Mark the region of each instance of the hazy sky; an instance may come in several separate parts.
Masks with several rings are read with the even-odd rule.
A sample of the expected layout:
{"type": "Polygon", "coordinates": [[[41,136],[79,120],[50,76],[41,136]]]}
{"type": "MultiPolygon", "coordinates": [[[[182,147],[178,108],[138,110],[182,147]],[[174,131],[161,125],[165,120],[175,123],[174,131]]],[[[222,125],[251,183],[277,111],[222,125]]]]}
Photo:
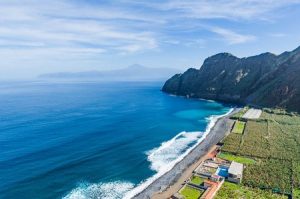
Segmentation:
{"type": "Polygon", "coordinates": [[[172,67],[184,70],[189,67],[200,67],[206,57],[219,52],[230,52],[238,56],[248,56],[268,51],[276,53],[293,49],[300,45],[300,0],[187,0],[183,1],[175,0],[121,0],[117,1],[85,0],[0,0],[0,79],[31,77],[41,73],[65,71],[106,70],[120,68],[136,63],[152,67],[172,67]]]}

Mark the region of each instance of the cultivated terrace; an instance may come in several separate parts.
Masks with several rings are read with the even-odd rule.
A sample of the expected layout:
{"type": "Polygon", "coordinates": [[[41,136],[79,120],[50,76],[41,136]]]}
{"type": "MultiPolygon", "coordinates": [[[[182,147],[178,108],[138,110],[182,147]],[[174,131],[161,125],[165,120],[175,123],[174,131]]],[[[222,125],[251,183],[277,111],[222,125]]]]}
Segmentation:
{"type": "Polygon", "coordinates": [[[231,117],[236,120],[237,125],[229,135],[223,141],[222,153],[218,154],[223,158],[236,161],[245,164],[244,177],[241,185],[234,185],[230,183],[225,184],[218,193],[217,198],[288,198],[286,197],[300,198],[300,116],[297,114],[275,109],[264,109],[259,119],[246,119],[242,118],[243,113],[248,109],[246,108],[239,113],[231,117]]]}

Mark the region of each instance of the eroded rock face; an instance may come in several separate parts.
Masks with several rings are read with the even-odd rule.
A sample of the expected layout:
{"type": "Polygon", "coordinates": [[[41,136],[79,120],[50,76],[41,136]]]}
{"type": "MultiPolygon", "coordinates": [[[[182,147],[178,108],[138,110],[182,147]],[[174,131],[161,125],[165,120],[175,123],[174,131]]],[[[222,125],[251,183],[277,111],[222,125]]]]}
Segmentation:
{"type": "Polygon", "coordinates": [[[269,107],[279,107],[286,108],[291,110],[300,111],[300,47],[290,52],[285,52],[277,56],[270,53],[266,53],[255,56],[244,58],[239,58],[227,53],[220,53],[206,59],[200,69],[188,69],[185,73],[175,75],[166,81],[162,89],[165,92],[177,95],[198,98],[210,99],[236,103],[251,104],[269,107]]]}

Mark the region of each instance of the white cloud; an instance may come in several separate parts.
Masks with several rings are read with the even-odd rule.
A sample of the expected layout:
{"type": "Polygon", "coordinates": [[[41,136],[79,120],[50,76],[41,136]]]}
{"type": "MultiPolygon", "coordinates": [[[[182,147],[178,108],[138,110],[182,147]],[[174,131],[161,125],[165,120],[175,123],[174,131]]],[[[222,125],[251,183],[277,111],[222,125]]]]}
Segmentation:
{"type": "MultiPolygon", "coordinates": [[[[266,24],[282,15],[286,7],[298,4],[300,0],[196,0],[169,0],[155,1],[141,0],[137,1],[127,0],[89,1],[55,0],[48,1],[32,0],[1,0],[0,5],[0,51],[1,61],[0,70],[6,65],[18,67],[26,59],[28,65],[36,64],[36,68],[58,60],[54,65],[82,65],[82,60],[92,63],[103,63],[104,58],[108,60],[104,65],[110,65],[109,61],[116,62],[119,55],[127,55],[119,58],[140,59],[140,55],[144,56],[148,53],[153,53],[150,57],[158,52],[164,57],[170,56],[170,50],[189,54],[188,50],[192,49],[191,54],[196,50],[205,47],[210,48],[209,44],[216,34],[229,44],[241,44],[255,40],[258,31],[253,28],[258,21],[266,24]],[[239,27],[239,29],[228,29],[227,23],[232,27],[239,27]],[[247,32],[242,28],[248,25],[247,32]],[[188,51],[183,52],[183,48],[188,51]]],[[[284,37],[278,33],[270,33],[266,31],[261,36],[284,37]]]]}
{"type": "Polygon", "coordinates": [[[231,30],[218,27],[212,27],[210,30],[215,33],[219,35],[230,44],[238,44],[247,42],[252,41],[256,39],[256,37],[252,35],[246,35],[240,34],[231,30]]]}
{"type": "MultiPolygon", "coordinates": [[[[288,0],[284,1],[276,0],[219,0],[213,1],[207,0],[195,1],[189,0],[183,1],[175,0],[156,3],[145,1],[132,2],[134,1],[121,0],[113,6],[109,4],[91,5],[87,3],[79,3],[74,1],[62,0],[61,1],[55,0],[45,3],[37,0],[26,0],[27,3],[14,0],[0,2],[0,37],[2,46],[43,47],[49,50],[57,48],[81,48],[86,49],[99,48],[104,49],[108,52],[117,50],[131,53],[158,48],[160,43],[171,44],[186,45],[184,37],[175,39],[163,31],[170,28],[175,32],[200,23],[197,21],[190,21],[191,24],[186,25],[187,18],[198,19],[206,19],[221,18],[237,20],[242,19],[264,18],[273,10],[290,4],[299,3],[299,0],[288,0]],[[137,9],[131,8],[133,3],[147,10],[143,13],[137,9]],[[174,21],[178,21],[178,27],[174,26],[174,21]]],[[[221,36],[231,44],[235,44],[247,42],[255,39],[255,37],[250,35],[243,35],[230,30],[219,28],[213,28],[211,31],[221,36]]],[[[202,38],[194,38],[195,43],[202,38]]]]}
{"type": "Polygon", "coordinates": [[[241,0],[200,0],[196,1],[192,0],[187,0],[183,1],[179,0],[169,0],[158,4],[146,2],[144,2],[144,5],[158,9],[167,11],[169,10],[178,11],[177,15],[191,18],[206,19],[211,19],[222,18],[234,20],[245,19],[256,19],[267,19],[276,16],[273,11],[280,8],[295,4],[300,4],[299,0],[241,0]]]}
{"type": "MultiPolygon", "coordinates": [[[[82,48],[85,53],[94,48],[106,48],[106,50],[119,50],[132,52],[134,48],[128,48],[128,46],[137,46],[135,51],[141,51],[156,48],[157,44],[155,36],[153,32],[137,30],[134,26],[140,23],[156,23],[154,18],[148,18],[112,7],[108,8],[101,6],[79,5],[68,1],[51,1],[46,4],[42,2],[32,0],[22,4],[18,1],[0,2],[0,13],[4,15],[0,19],[0,37],[4,47],[11,46],[34,47],[38,44],[42,44],[48,50],[58,50],[64,48],[72,48],[77,49],[82,48]],[[119,22],[115,22],[119,20],[123,20],[127,21],[127,26],[119,22]],[[129,21],[134,21],[133,26],[129,25],[129,21]]],[[[158,23],[162,23],[158,19],[158,23]]]]}
{"type": "Polygon", "coordinates": [[[10,40],[6,40],[0,39],[0,47],[3,46],[9,47],[7,46],[14,47],[43,47],[44,45],[44,43],[38,42],[34,42],[20,41],[10,40]]]}
{"type": "Polygon", "coordinates": [[[280,37],[285,37],[288,35],[284,33],[270,33],[269,36],[273,37],[282,38],[280,37]]]}

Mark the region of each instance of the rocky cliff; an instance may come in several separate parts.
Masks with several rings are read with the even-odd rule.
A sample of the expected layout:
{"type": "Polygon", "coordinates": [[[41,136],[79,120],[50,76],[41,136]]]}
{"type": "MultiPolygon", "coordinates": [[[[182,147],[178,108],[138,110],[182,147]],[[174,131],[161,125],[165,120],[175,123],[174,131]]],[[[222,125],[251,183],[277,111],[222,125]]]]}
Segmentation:
{"type": "Polygon", "coordinates": [[[300,112],[300,46],[292,52],[285,52],[279,55],[275,55],[271,53],[265,53],[255,56],[244,58],[239,58],[228,53],[223,53],[217,54],[206,59],[200,69],[195,69],[191,68],[182,74],[177,74],[167,80],[162,89],[165,92],[177,95],[198,98],[210,99],[236,103],[249,104],[267,107],[279,107],[300,112]]]}

